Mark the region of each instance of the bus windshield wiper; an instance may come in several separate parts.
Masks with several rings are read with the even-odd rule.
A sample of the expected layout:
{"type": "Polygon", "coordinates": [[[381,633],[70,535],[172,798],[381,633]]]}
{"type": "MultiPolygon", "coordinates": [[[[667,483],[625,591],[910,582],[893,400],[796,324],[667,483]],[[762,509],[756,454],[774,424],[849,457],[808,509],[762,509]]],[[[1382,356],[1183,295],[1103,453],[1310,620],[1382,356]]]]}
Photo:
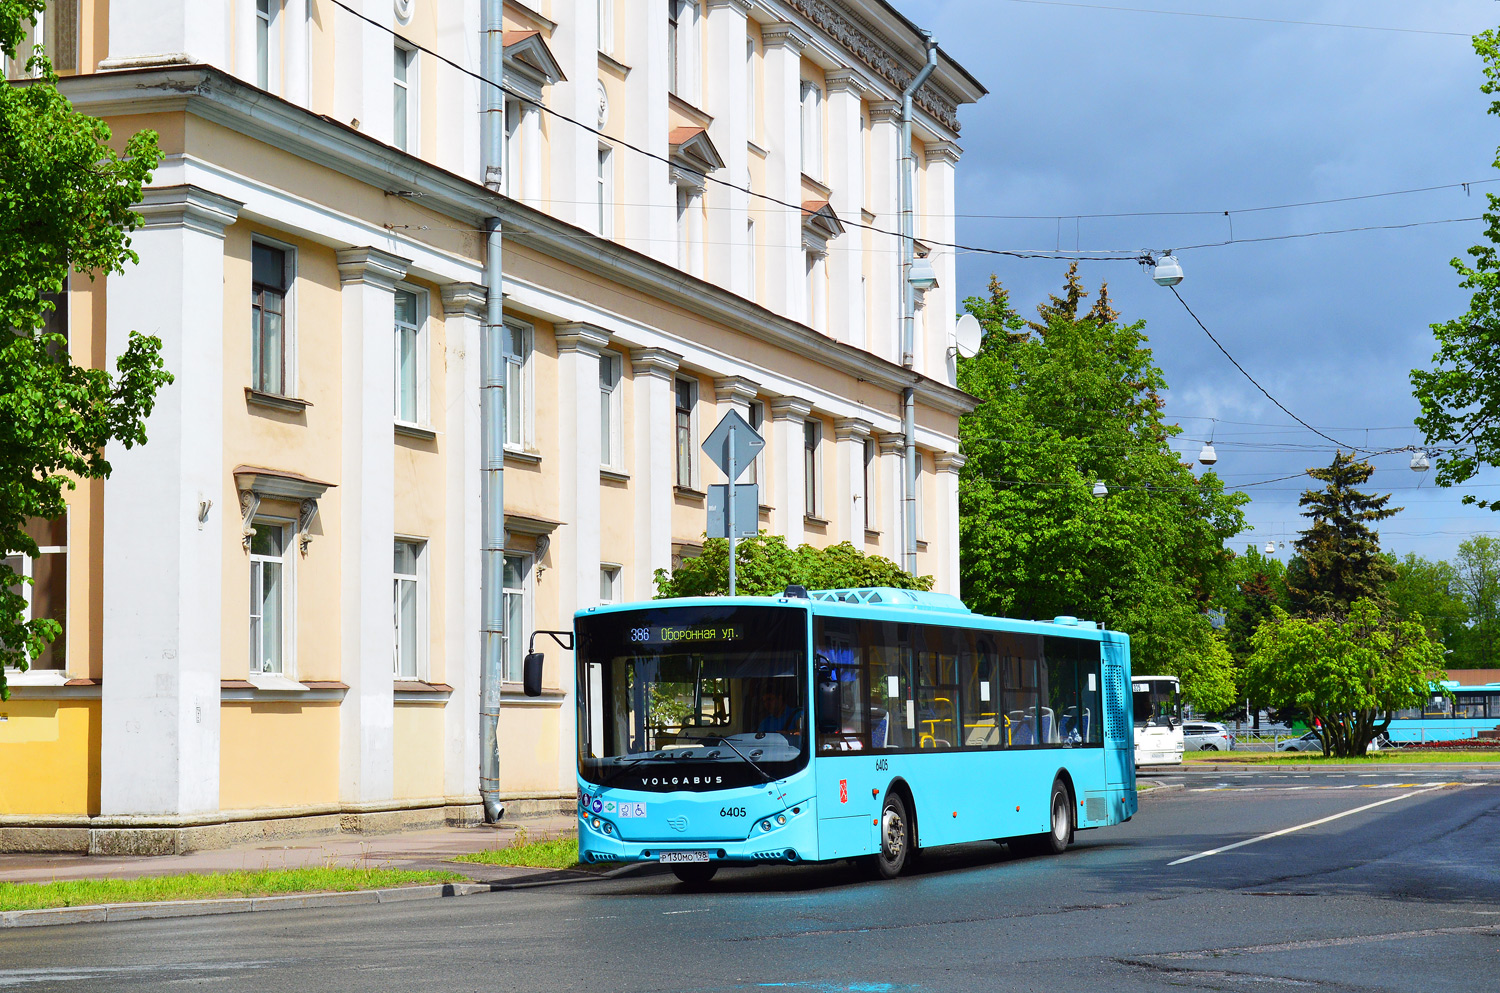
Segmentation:
{"type": "Polygon", "coordinates": [[[624,772],[650,759],[658,758],[666,752],[657,752],[655,753],[644,753],[627,762],[622,761],[602,779],[598,785],[602,788],[606,787],[624,772]]]}
{"type": "Polygon", "coordinates": [[[721,744],[727,745],[737,755],[764,777],[764,781],[768,783],[773,781],[773,777],[763,768],[738,748],[728,736],[722,736],[718,739],[721,744]]]}

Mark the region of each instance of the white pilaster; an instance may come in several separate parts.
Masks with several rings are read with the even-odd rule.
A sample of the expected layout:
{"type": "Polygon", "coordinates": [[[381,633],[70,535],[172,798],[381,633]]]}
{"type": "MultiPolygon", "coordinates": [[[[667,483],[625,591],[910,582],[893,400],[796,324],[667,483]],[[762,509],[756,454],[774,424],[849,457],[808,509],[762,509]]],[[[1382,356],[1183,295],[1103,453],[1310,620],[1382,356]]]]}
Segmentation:
{"type": "MultiPolygon", "coordinates": [[[[549,105],[561,113],[592,126],[597,122],[599,82],[598,55],[598,2],[576,2],[565,5],[566,17],[554,8],[557,26],[549,40],[549,47],[562,69],[565,79],[552,84],[547,92],[549,105]]],[[[598,136],[583,128],[563,124],[559,121],[549,128],[551,182],[550,213],[591,232],[598,226],[596,200],[598,136]]]]}
{"type": "MultiPolygon", "coordinates": [[[[101,62],[101,69],[129,68],[153,65],[189,64],[209,64],[228,71],[233,69],[230,47],[231,10],[223,4],[191,0],[112,0],[108,6],[109,30],[109,56],[101,62]]],[[[253,17],[255,0],[245,0],[253,17]]],[[[253,55],[254,34],[252,30],[251,41],[253,55]]]]}
{"type": "Polygon", "coordinates": [[[289,101],[304,107],[310,106],[311,98],[310,35],[310,0],[285,0],[282,16],[284,20],[283,47],[283,80],[282,95],[289,101]]]}
{"type": "Polygon", "coordinates": [[[347,804],[385,800],[394,795],[392,563],[394,536],[394,294],[396,282],[403,278],[410,261],[375,248],[361,247],[338,252],[338,267],[342,286],[343,418],[343,451],[341,481],[341,676],[349,688],[341,705],[341,799],[347,804]]]}
{"type": "Polygon", "coordinates": [[[334,117],[341,123],[355,127],[370,138],[388,144],[392,143],[394,102],[393,71],[394,42],[391,31],[394,27],[394,6],[390,3],[368,2],[363,4],[363,14],[377,23],[372,24],[345,11],[334,9],[324,15],[333,17],[337,84],[334,94],[334,117]]]}
{"type": "Polygon", "coordinates": [[[445,629],[445,681],[454,688],[445,709],[445,794],[450,797],[468,797],[478,793],[479,737],[480,628],[482,621],[481,570],[482,518],[479,467],[482,463],[480,407],[480,340],[487,299],[485,286],[473,283],[454,283],[441,287],[446,337],[446,416],[445,435],[447,490],[446,600],[441,612],[445,629]]]}
{"type": "Polygon", "coordinates": [[[774,474],[775,501],[772,517],[772,532],[783,536],[793,548],[802,543],[805,537],[804,449],[805,445],[804,425],[813,408],[809,402],[794,397],[781,397],[770,402],[775,466],[774,474]]]}
{"type": "Polygon", "coordinates": [[[239,517],[225,496],[228,486],[222,451],[224,396],[223,313],[224,231],[243,205],[190,185],[146,190],[138,210],[146,222],[131,238],[141,262],[107,278],[106,347],[111,369],[135,330],[161,338],[163,363],[176,379],[160,391],[146,429],[150,443],[129,450],[112,443],[106,452],[114,471],[104,488],[102,655],[108,675],[101,690],[101,814],[201,814],[218,810],[224,528],[240,529],[239,517]],[[203,499],[217,505],[201,530],[197,519],[203,499]]]}
{"type": "Polygon", "coordinates": [[[647,348],[632,351],[634,421],[635,562],[634,587],[627,595],[633,599],[648,599],[655,595],[654,570],[671,568],[672,552],[671,526],[674,476],[674,379],[682,357],[665,349],[647,348]]]}
{"type": "MultiPolygon", "coordinates": [[[[828,93],[830,203],[836,215],[847,221],[860,222],[864,198],[865,167],[863,134],[861,124],[861,97],[864,87],[854,69],[828,71],[825,76],[828,93]]],[[[829,333],[836,339],[864,348],[865,336],[862,288],[864,238],[862,229],[852,227],[829,248],[829,333]]]]}
{"type": "Polygon", "coordinates": [[[863,419],[843,418],[835,422],[836,453],[835,498],[837,502],[832,515],[838,539],[851,542],[858,548],[862,547],[864,536],[864,507],[861,496],[864,467],[863,463],[864,443],[871,435],[872,425],[863,419]]]}
{"type": "MultiPolygon", "coordinates": [[[[901,106],[894,101],[876,101],[868,104],[871,128],[870,188],[867,192],[866,205],[876,216],[872,226],[893,233],[899,230],[898,199],[899,114],[901,106]]],[[[900,240],[893,234],[872,234],[872,266],[874,291],[870,295],[867,323],[869,329],[868,348],[876,355],[899,364],[901,360],[899,337],[900,303],[900,240]]]]}
{"type": "MultiPolygon", "coordinates": [[[[624,20],[624,49],[620,59],[633,67],[625,83],[626,97],[625,138],[630,143],[665,156],[668,146],[667,0],[635,0],[624,20]]],[[[675,188],[670,180],[667,162],[637,154],[624,155],[624,192],[616,197],[622,202],[625,221],[619,240],[639,252],[668,264],[675,264],[677,253],[675,188]]],[[[624,15],[623,4],[616,18],[624,15]]]]}
{"type": "Polygon", "coordinates": [[[929,258],[938,276],[938,286],[926,292],[925,307],[927,311],[927,374],[950,385],[956,385],[956,360],[950,351],[953,347],[958,303],[956,283],[956,255],[953,249],[941,246],[956,242],[955,203],[955,167],[962,151],[954,142],[940,141],[926,144],[926,217],[923,221],[923,234],[933,246],[929,258]]]}
{"type": "Polygon", "coordinates": [[[879,516],[882,535],[880,546],[882,555],[899,563],[904,550],[902,501],[904,492],[902,470],[904,462],[904,438],[899,432],[876,434],[879,456],[879,516]]]}
{"type": "MultiPolygon", "coordinates": [[[[765,137],[768,155],[765,164],[766,194],[785,203],[802,203],[801,166],[800,54],[808,42],[793,25],[784,22],[762,25],[764,76],[765,137]]],[[[807,283],[802,252],[802,211],[769,203],[764,215],[766,229],[761,238],[766,248],[766,307],[799,322],[806,322],[809,310],[806,294],[807,283]]],[[[796,529],[801,530],[800,510],[796,529]]]]}
{"type": "Polygon", "coordinates": [[[967,460],[960,453],[937,453],[933,459],[936,472],[937,508],[937,532],[929,546],[937,549],[937,564],[934,571],[935,591],[959,594],[961,582],[960,572],[959,519],[959,485],[960,473],[967,460]]]}
{"type": "MultiPolygon", "coordinates": [[[[749,82],[744,68],[749,0],[707,0],[708,68],[704,108],[713,118],[709,137],[725,160],[724,178],[737,187],[748,188],[750,180],[747,146],[750,123],[748,119],[749,82]]],[[[710,183],[705,195],[708,213],[705,277],[742,296],[754,297],[749,281],[752,271],[747,234],[749,195],[741,190],[710,183]]]]}

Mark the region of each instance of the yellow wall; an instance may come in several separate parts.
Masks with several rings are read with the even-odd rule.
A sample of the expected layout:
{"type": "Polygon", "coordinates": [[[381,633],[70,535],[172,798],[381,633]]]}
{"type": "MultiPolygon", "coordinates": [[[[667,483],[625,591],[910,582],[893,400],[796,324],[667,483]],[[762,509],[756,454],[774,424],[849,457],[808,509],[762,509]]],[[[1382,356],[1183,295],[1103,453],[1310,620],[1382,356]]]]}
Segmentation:
{"type": "Polygon", "coordinates": [[[444,711],[441,704],[398,702],[394,709],[394,796],[398,799],[410,799],[440,797],[444,795],[444,711]]]}
{"type": "Polygon", "coordinates": [[[232,702],[221,705],[220,788],[220,809],[231,810],[338,803],[339,712],[337,703],[275,702],[232,702]]]}
{"type": "Polygon", "coordinates": [[[499,742],[500,766],[500,788],[503,793],[550,792],[571,788],[571,781],[558,783],[559,744],[559,716],[556,708],[545,706],[517,706],[505,708],[500,719],[499,742]]]}
{"type": "Polygon", "coordinates": [[[53,814],[98,815],[100,805],[100,702],[96,700],[11,700],[0,704],[0,770],[0,814],[53,814]]]}

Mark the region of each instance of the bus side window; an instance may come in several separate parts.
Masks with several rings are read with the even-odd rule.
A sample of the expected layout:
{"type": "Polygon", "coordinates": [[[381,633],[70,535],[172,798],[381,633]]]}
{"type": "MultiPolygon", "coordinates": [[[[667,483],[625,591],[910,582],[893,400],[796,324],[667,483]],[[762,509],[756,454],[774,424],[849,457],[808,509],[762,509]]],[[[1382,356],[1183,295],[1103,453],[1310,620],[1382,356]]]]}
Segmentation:
{"type": "Polygon", "coordinates": [[[1002,698],[997,654],[993,640],[988,635],[962,631],[959,664],[961,711],[961,740],[965,748],[988,748],[1003,747],[1007,744],[1006,725],[1002,698]]]}

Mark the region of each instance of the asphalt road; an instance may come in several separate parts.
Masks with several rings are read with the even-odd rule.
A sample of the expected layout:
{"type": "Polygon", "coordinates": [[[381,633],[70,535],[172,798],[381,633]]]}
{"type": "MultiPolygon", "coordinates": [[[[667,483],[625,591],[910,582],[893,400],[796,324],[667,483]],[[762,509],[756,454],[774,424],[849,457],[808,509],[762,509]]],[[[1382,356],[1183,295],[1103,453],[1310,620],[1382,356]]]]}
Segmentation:
{"type": "Polygon", "coordinates": [[[328,990],[873,991],[1152,991],[1166,989],[1245,991],[1500,991],[1500,775],[1470,771],[1367,776],[1357,768],[1349,773],[1191,772],[1165,775],[1175,786],[1144,798],[1137,818],[1118,829],[1080,833],[1076,846],[1060,858],[1017,858],[991,843],[925,853],[919,872],[889,884],[862,880],[848,866],[767,868],[722,873],[710,890],[691,892],[659,873],[421,903],[0,932],[0,989],[161,991],[195,987],[300,993],[328,990]],[[1326,818],[1326,822],[1187,861],[1178,860],[1326,818]]]}

